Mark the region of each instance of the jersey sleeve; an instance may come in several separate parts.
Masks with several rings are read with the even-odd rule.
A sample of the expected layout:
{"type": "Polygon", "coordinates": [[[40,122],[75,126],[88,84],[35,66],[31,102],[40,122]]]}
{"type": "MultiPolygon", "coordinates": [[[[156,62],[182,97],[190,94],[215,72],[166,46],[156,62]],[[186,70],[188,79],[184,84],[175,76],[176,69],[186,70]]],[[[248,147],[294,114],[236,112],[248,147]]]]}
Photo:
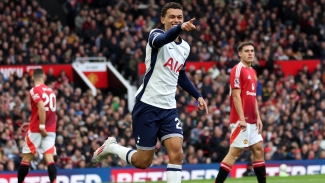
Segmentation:
{"type": "Polygon", "coordinates": [[[197,99],[202,96],[199,91],[198,91],[190,80],[187,76],[185,70],[181,70],[179,73],[178,83],[182,89],[189,93],[192,96],[196,99],[197,99]]]}
{"type": "Polygon", "coordinates": [[[230,85],[232,89],[239,89],[241,88],[240,75],[241,70],[238,70],[236,65],[234,68],[233,67],[230,73],[230,85]]]}
{"type": "Polygon", "coordinates": [[[155,43],[156,39],[159,35],[164,34],[164,31],[163,31],[159,29],[155,29],[151,31],[149,37],[148,44],[149,42],[150,47],[155,48],[154,44],[155,45],[156,45],[155,43]]]}
{"type": "Polygon", "coordinates": [[[182,31],[181,26],[183,24],[179,24],[178,26],[172,28],[166,32],[163,31],[159,29],[155,29],[151,31],[149,37],[148,42],[150,47],[154,48],[158,48],[163,46],[164,45],[173,41],[177,38],[182,31]]]}
{"type": "Polygon", "coordinates": [[[41,95],[42,97],[42,91],[41,91],[36,88],[32,88],[30,91],[30,94],[31,98],[35,104],[36,104],[41,101],[42,101],[41,95]]]}

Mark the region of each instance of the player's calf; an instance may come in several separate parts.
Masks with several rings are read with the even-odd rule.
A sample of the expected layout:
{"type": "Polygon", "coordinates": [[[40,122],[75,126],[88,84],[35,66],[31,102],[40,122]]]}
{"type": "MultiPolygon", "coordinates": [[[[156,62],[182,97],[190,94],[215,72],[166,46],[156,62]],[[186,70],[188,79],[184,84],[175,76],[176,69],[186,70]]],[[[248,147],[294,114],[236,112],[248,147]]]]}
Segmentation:
{"type": "Polygon", "coordinates": [[[51,183],[55,183],[56,182],[57,170],[56,165],[55,167],[55,162],[51,162],[47,164],[48,169],[48,173],[49,177],[51,183]]]}
{"type": "Polygon", "coordinates": [[[51,183],[55,183],[56,181],[57,173],[57,169],[55,165],[54,158],[53,160],[53,155],[51,154],[44,154],[44,158],[47,164],[48,170],[48,175],[51,183]]]}
{"type": "Polygon", "coordinates": [[[258,183],[266,183],[266,171],[265,162],[263,161],[254,161],[253,164],[253,168],[255,173],[257,177],[258,183]]]}
{"type": "Polygon", "coordinates": [[[243,149],[232,147],[230,147],[230,149],[228,153],[221,163],[220,165],[219,172],[215,180],[215,183],[223,183],[226,179],[227,178],[229,173],[231,170],[233,165],[236,161],[239,156],[240,156],[243,151],[243,149]]]}
{"type": "Polygon", "coordinates": [[[23,183],[23,182],[29,171],[30,165],[30,164],[31,163],[27,162],[22,161],[19,168],[18,169],[18,183],[23,183]]]}
{"type": "Polygon", "coordinates": [[[169,159],[169,163],[167,166],[167,174],[166,172],[167,183],[181,183],[182,177],[181,171],[182,171],[183,150],[182,147],[183,139],[179,137],[172,137],[163,141],[164,145],[166,148],[168,153],[169,159]]]}
{"type": "Polygon", "coordinates": [[[255,173],[257,177],[258,183],[266,183],[266,169],[264,159],[264,151],[262,141],[251,146],[250,148],[252,152],[253,156],[253,168],[255,173]]]}
{"type": "Polygon", "coordinates": [[[131,162],[134,167],[141,169],[145,169],[149,167],[152,163],[154,155],[154,150],[140,150],[140,149],[135,153],[134,153],[131,159],[131,162]]]}
{"type": "Polygon", "coordinates": [[[32,160],[33,156],[33,154],[24,154],[23,157],[22,161],[19,168],[18,169],[18,183],[23,183],[23,182],[29,171],[30,165],[30,161],[32,160]]]}

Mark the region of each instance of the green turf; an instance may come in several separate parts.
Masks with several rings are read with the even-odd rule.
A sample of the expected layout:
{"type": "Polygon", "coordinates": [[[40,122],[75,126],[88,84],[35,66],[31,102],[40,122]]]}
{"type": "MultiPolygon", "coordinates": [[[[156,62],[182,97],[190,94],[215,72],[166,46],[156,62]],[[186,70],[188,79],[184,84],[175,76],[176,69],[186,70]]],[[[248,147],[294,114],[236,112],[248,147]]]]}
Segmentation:
{"type": "MultiPolygon", "coordinates": [[[[282,177],[268,177],[267,180],[268,183],[325,183],[325,175],[306,175],[302,176],[298,176],[282,177]]],[[[257,181],[256,177],[251,177],[247,178],[240,178],[236,179],[232,178],[228,178],[225,182],[226,183],[257,183],[257,181]]],[[[182,183],[214,183],[214,180],[192,180],[190,181],[182,181],[182,183]]],[[[163,181],[158,181],[160,182],[154,182],[157,183],[167,183],[163,181]]]]}

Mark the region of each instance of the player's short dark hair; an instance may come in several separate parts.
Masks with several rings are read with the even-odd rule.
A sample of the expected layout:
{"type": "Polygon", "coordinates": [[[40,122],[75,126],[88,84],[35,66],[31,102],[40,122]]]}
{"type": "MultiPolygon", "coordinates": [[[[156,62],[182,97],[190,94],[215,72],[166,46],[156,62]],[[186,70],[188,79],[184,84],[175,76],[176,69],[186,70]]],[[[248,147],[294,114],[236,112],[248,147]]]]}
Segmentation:
{"type": "Polygon", "coordinates": [[[43,69],[39,68],[37,68],[33,70],[33,77],[38,79],[43,77],[44,76],[44,72],[43,69]]]}
{"type": "Polygon", "coordinates": [[[166,14],[168,9],[179,9],[183,11],[183,10],[182,6],[178,3],[174,2],[170,2],[168,3],[162,8],[161,13],[161,17],[165,17],[166,14]]]}
{"type": "Polygon", "coordinates": [[[249,42],[244,42],[240,43],[238,47],[237,48],[237,52],[241,52],[243,47],[245,46],[249,46],[249,45],[254,47],[254,44],[253,43],[248,41],[249,42]]]}

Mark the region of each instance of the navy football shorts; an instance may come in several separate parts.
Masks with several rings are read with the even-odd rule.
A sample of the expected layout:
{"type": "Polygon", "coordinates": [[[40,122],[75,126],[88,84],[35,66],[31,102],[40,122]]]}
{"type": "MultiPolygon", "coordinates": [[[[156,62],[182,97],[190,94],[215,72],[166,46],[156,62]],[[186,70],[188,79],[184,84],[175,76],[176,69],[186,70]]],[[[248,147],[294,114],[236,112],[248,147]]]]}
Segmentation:
{"type": "Polygon", "coordinates": [[[136,143],[137,148],[143,150],[154,150],[157,142],[157,137],[162,143],[166,139],[173,137],[179,137],[183,138],[183,133],[181,123],[178,116],[178,109],[163,109],[144,103],[139,100],[137,100],[133,109],[132,114],[132,121],[133,133],[136,143]]]}

